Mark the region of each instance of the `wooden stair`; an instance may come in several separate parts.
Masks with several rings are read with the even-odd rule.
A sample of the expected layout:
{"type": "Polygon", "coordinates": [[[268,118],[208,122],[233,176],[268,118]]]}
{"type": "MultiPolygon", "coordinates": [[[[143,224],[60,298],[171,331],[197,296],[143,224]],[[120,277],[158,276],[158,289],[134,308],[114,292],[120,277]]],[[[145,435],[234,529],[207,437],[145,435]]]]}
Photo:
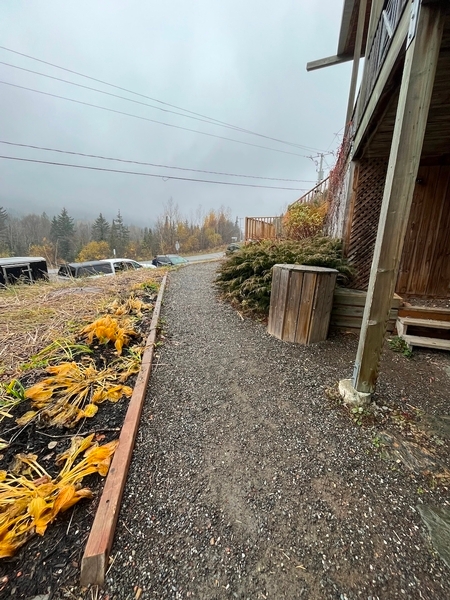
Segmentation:
{"type": "Polygon", "coordinates": [[[408,334],[408,327],[419,327],[421,328],[441,330],[450,330],[450,322],[436,319],[427,319],[411,317],[398,317],[397,320],[396,325],[398,336],[404,340],[408,345],[410,347],[416,346],[446,350],[450,350],[450,339],[443,339],[425,336],[408,334]]]}

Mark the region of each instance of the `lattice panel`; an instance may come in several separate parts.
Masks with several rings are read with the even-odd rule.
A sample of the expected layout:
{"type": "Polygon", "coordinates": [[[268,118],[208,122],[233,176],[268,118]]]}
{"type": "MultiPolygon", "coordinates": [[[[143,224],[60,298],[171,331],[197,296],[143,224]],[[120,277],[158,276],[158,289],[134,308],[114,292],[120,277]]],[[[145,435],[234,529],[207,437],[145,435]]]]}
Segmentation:
{"type": "Polygon", "coordinates": [[[351,287],[360,290],[366,290],[368,286],[375,242],[376,238],[385,181],[387,170],[387,161],[382,159],[361,160],[358,164],[354,187],[353,207],[351,213],[351,228],[347,250],[347,256],[357,273],[351,287]]]}

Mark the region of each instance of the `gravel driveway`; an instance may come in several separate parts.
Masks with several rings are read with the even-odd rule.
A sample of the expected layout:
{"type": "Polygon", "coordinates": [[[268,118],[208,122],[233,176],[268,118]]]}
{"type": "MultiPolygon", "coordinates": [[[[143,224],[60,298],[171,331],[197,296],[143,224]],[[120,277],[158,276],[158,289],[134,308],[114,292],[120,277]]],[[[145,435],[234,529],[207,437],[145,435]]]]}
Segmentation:
{"type": "MultiPolygon", "coordinates": [[[[323,599],[450,599],[450,571],[434,551],[416,506],[425,500],[441,505],[449,500],[445,488],[432,489],[427,479],[413,474],[394,461],[384,460],[374,441],[375,428],[355,426],[344,410],[328,401],[323,390],[351,374],[357,345],[356,336],[340,335],[310,347],[292,345],[268,336],[264,325],[246,319],[218,300],[212,283],[217,263],[192,265],[171,274],[163,308],[166,336],[149,388],[112,552],[113,564],[108,573],[105,593],[119,600],[138,598],[181,599],[323,599]]],[[[379,389],[397,400],[406,398],[413,405],[433,400],[433,407],[448,404],[449,380],[436,356],[435,365],[409,361],[390,352],[384,363],[379,389]],[[433,385],[421,377],[412,387],[411,380],[422,368],[436,375],[433,385]]]]}

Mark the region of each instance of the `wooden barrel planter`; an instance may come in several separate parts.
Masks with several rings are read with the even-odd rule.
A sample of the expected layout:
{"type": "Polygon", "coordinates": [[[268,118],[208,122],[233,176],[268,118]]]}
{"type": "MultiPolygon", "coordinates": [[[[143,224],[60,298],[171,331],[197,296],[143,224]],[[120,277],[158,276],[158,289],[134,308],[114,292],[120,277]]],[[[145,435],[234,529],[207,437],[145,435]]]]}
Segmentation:
{"type": "Polygon", "coordinates": [[[273,267],[271,296],[268,326],[268,333],[284,341],[302,344],[309,344],[325,340],[327,336],[333,300],[333,295],[338,271],[334,269],[301,265],[279,264],[273,267]]]}

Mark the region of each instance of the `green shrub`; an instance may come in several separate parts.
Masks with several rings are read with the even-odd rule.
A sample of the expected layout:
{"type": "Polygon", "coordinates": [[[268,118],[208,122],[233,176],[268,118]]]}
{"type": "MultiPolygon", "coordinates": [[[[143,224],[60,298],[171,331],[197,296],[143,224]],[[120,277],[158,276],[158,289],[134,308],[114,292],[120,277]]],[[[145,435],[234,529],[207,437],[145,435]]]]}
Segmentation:
{"type": "Polygon", "coordinates": [[[412,349],[410,348],[405,340],[398,336],[394,336],[393,338],[389,339],[388,343],[391,350],[395,352],[399,352],[400,353],[407,358],[411,358],[413,354],[412,349]]]}
{"type": "Polygon", "coordinates": [[[342,283],[352,277],[352,271],[342,255],[342,245],[340,241],[326,237],[316,237],[298,241],[286,240],[280,241],[266,240],[246,245],[229,257],[219,268],[216,283],[224,298],[245,311],[262,314],[267,314],[269,310],[272,279],[272,267],[276,264],[299,264],[324,267],[337,269],[340,274],[337,279],[342,283]]]}

